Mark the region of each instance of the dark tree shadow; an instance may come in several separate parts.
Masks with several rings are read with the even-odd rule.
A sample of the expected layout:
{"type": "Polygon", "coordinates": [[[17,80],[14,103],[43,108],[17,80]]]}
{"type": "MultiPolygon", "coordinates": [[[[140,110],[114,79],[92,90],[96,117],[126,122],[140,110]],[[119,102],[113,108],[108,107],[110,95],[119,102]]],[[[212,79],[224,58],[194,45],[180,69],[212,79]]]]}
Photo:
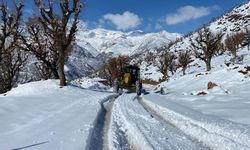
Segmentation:
{"type": "Polygon", "coordinates": [[[12,149],[13,150],[22,150],[23,149],[32,147],[44,144],[48,143],[50,141],[46,141],[44,142],[38,143],[26,146],[18,148],[12,149]]]}

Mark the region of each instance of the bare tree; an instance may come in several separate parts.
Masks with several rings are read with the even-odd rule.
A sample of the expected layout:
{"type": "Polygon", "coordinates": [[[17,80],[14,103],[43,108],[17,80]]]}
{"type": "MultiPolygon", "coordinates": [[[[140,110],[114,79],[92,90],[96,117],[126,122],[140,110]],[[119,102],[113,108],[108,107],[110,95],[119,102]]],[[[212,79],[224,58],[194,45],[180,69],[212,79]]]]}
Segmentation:
{"type": "Polygon", "coordinates": [[[57,51],[54,49],[52,49],[52,40],[48,35],[44,29],[41,23],[39,22],[38,17],[30,17],[26,23],[26,29],[27,35],[26,37],[22,36],[22,41],[24,44],[19,46],[27,51],[30,51],[37,58],[39,62],[35,64],[39,77],[40,78],[44,79],[48,79],[52,78],[59,79],[59,77],[56,66],[57,65],[58,57],[57,51]]]}
{"type": "Polygon", "coordinates": [[[169,72],[171,67],[173,70],[174,65],[173,67],[174,63],[173,62],[176,57],[174,54],[168,51],[165,51],[162,55],[160,59],[160,63],[159,65],[160,71],[163,75],[163,80],[167,80],[169,76],[168,74],[168,70],[169,72]]]}
{"type": "Polygon", "coordinates": [[[174,53],[173,55],[172,59],[173,58],[171,62],[170,61],[169,71],[170,71],[173,76],[174,74],[178,68],[178,65],[176,61],[174,60],[178,58],[176,56],[174,53]]]}
{"type": "Polygon", "coordinates": [[[233,61],[235,62],[237,55],[237,45],[235,39],[236,38],[232,35],[233,36],[227,35],[225,42],[225,47],[230,51],[234,58],[233,61]]]}
{"type": "Polygon", "coordinates": [[[197,36],[192,39],[190,37],[191,49],[193,49],[194,50],[195,56],[205,62],[206,66],[206,70],[209,71],[211,70],[211,61],[213,56],[218,52],[221,47],[220,45],[223,34],[221,33],[214,34],[206,27],[205,27],[198,31],[197,36]]]}
{"type": "Polygon", "coordinates": [[[113,81],[121,75],[121,71],[123,67],[129,64],[129,58],[126,56],[120,56],[116,57],[109,59],[100,72],[101,77],[107,80],[108,84],[111,85],[113,84],[113,81]]]}
{"type": "Polygon", "coordinates": [[[51,0],[48,0],[48,3],[43,2],[45,1],[39,0],[34,0],[40,14],[39,18],[39,22],[41,23],[44,30],[51,40],[51,47],[54,52],[55,50],[58,55],[57,66],[57,70],[60,80],[60,86],[65,86],[66,84],[66,80],[64,70],[64,65],[72,49],[72,42],[73,42],[75,38],[75,34],[77,31],[77,26],[79,15],[81,11],[83,6],[83,2],[80,1],[82,0],[72,0],[70,3],[69,0],[60,0],[60,2],[59,11],[55,11],[58,9],[51,0]],[[71,18],[73,20],[71,24],[70,22],[71,18]]]}
{"type": "Polygon", "coordinates": [[[235,42],[234,42],[236,45],[237,50],[239,48],[240,48],[246,39],[246,33],[244,32],[239,32],[235,34],[234,33],[233,38],[235,42]]]}
{"type": "Polygon", "coordinates": [[[227,35],[225,42],[225,46],[232,54],[234,58],[233,57],[234,64],[236,59],[237,59],[237,50],[244,41],[246,36],[246,33],[241,32],[233,35],[227,35]]]}
{"type": "Polygon", "coordinates": [[[11,90],[11,88],[17,84],[18,79],[20,70],[27,58],[27,57],[21,50],[17,48],[17,45],[21,44],[19,40],[20,38],[20,28],[22,12],[23,5],[22,3],[16,4],[15,3],[15,7],[13,10],[8,8],[6,3],[2,2],[0,6],[1,12],[1,22],[0,43],[0,93],[4,93],[10,90],[11,90]]]}
{"type": "Polygon", "coordinates": [[[192,62],[190,52],[188,51],[180,51],[178,54],[178,61],[179,65],[183,68],[183,75],[187,74],[185,72],[189,63],[192,62]]]}

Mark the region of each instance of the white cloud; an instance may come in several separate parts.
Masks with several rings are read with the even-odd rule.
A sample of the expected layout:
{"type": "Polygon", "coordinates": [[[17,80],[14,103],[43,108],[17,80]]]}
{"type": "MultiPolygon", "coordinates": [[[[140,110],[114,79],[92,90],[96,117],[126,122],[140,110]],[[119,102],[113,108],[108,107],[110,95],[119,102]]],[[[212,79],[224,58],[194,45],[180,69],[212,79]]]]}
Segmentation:
{"type": "Polygon", "coordinates": [[[142,19],[139,18],[139,16],[131,12],[127,11],[126,11],[122,14],[113,14],[109,13],[103,16],[103,19],[107,21],[109,21],[115,25],[117,29],[121,30],[125,30],[129,29],[134,28],[141,24],[142,19]]]}
{"type": "Polygon", "coordinates": [[[177,11],[177,12],[173,14],[169,14],[166,18],[165,20],[168,25],[172,25],[184,22],[191,20],[197,19],[202,17],[205,16],[209,15],[213,10],[218,10],[219,8],[218,6],[208,7],[197,7],[191,6],[187,5],[189,6],[180,7],[177,11]]]}

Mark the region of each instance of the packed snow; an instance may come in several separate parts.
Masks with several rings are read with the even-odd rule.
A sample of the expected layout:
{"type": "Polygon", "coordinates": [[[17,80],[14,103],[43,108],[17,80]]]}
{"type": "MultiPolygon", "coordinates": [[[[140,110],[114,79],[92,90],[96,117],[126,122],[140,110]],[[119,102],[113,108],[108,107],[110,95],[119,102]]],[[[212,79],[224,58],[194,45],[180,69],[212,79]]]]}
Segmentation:
{"type": "Polygon", "coordinates": [[[125,93],[118,98],[115,102],[113,107],[111,127],[112,130],[109,141],[113,141],[109,149],[160,149],[188,149],[186,150],[193,149],[206,149],[206,147],[197,141],[195,141],[181,132],[176,128],[170,124],[165,123],[164,121],[151,114],[141,105],[136,97],[136,94],[127,94],[125,93]],[[127,141],[120,142],[126,137],[127,141]]]}

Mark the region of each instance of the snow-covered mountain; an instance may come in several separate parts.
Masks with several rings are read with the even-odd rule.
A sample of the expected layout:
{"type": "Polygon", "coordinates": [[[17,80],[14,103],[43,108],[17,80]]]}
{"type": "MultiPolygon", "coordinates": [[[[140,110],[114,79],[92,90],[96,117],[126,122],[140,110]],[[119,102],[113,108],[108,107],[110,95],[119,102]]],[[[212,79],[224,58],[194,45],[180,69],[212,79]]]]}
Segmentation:
{"type": "Polygon", "coordinates": [[[79,28],[78,32],[76,36],[76,45],[66,65],[68,70],[67,74],[69,79],[75,79],[82,76],[91,74],[95,70],[96,70],[102,66],[108,58],[120,55],[126,55],[131,56],[136,54],[140,54],[146,52],[154,51],[154,50],[167,44],[172,41],[175,41],[176,39],[181,37],[181,35],[177,33],[169,33],[165,31],[162,31],[158,33],[146,33],[142,31],[138,30],[125,33],[126,32],[115,31],[98,28],[98,29],[89,30],[84,27],[83,22],[80,22],[79,28]]]}
{"type": "Polygon", "coordinates": [[[91,48],[92,48],[91,46],[87,44],[85,48],[78,45],[75,45],[72,54],[70,55],[68,60],[66,64],[66,72],[68,79],[72,80],[73,79],[91,74],[93,71],[94,70],[98,69],[104,62],[105,57],[102,59],[97,56],[97,54],[93,53],[94,51],[91,51],[92,53],[90,53],[91,48]]]}
{"type": "MultiPolygon", "coordinates": [[[[234,8],[230,11],[229,11],[220,17],[218,17],[204,25],[208,28],[213,32],[216,33],[220,32],[224,34],[224,40],[227,35],[235,34],[241,32],[245,32],[247,28],[249,31],[250,29],[250,2],[248,2],[234,8]]],[[[136,63],[140,63],[141,64],[142,74],[143,78],[157,81],[158,80],[163,76],[159,71],[157,64],[159,64],[159,53],[162,53],[160,52],[155,50],[148,52],[144,53],[141,57],[135,57],[133,61],[136,63]],[[144,60],[148,57],[154,57],[148,62],[144,60]]],[[[170,51],[177,53],[175,52],[186,50],[191,51],[190,45],[191,47],[190,39],[192,39],[196,36],[198,31],[202,29],[203,28],[200,28],[195,31],[188,34],[182,37],[175,41],[173,45],[170,47],[170,51]]]]}
{"type": "Polygon", "coordinates": [[[126,33],[118,31],[114,31],[98,28],[99,29],[87,30],[83,30],[79,29],[79,31],[77,34],[77,44],[81,47],[85,48],[91,53],[95,56],[96,56],[101,53],[112,53],[114,57],[115,56],[120,55],[131,55],[139,53],[146,51],[149,51],[167,44],[172,41],[175,41],[176,39],[181,37],[181,35],[176,33],[169,33],[165,31],[163,31],[156,33],[146,33],[142,31],[138,30],[139,31],[133,31],[126,33]]]}

